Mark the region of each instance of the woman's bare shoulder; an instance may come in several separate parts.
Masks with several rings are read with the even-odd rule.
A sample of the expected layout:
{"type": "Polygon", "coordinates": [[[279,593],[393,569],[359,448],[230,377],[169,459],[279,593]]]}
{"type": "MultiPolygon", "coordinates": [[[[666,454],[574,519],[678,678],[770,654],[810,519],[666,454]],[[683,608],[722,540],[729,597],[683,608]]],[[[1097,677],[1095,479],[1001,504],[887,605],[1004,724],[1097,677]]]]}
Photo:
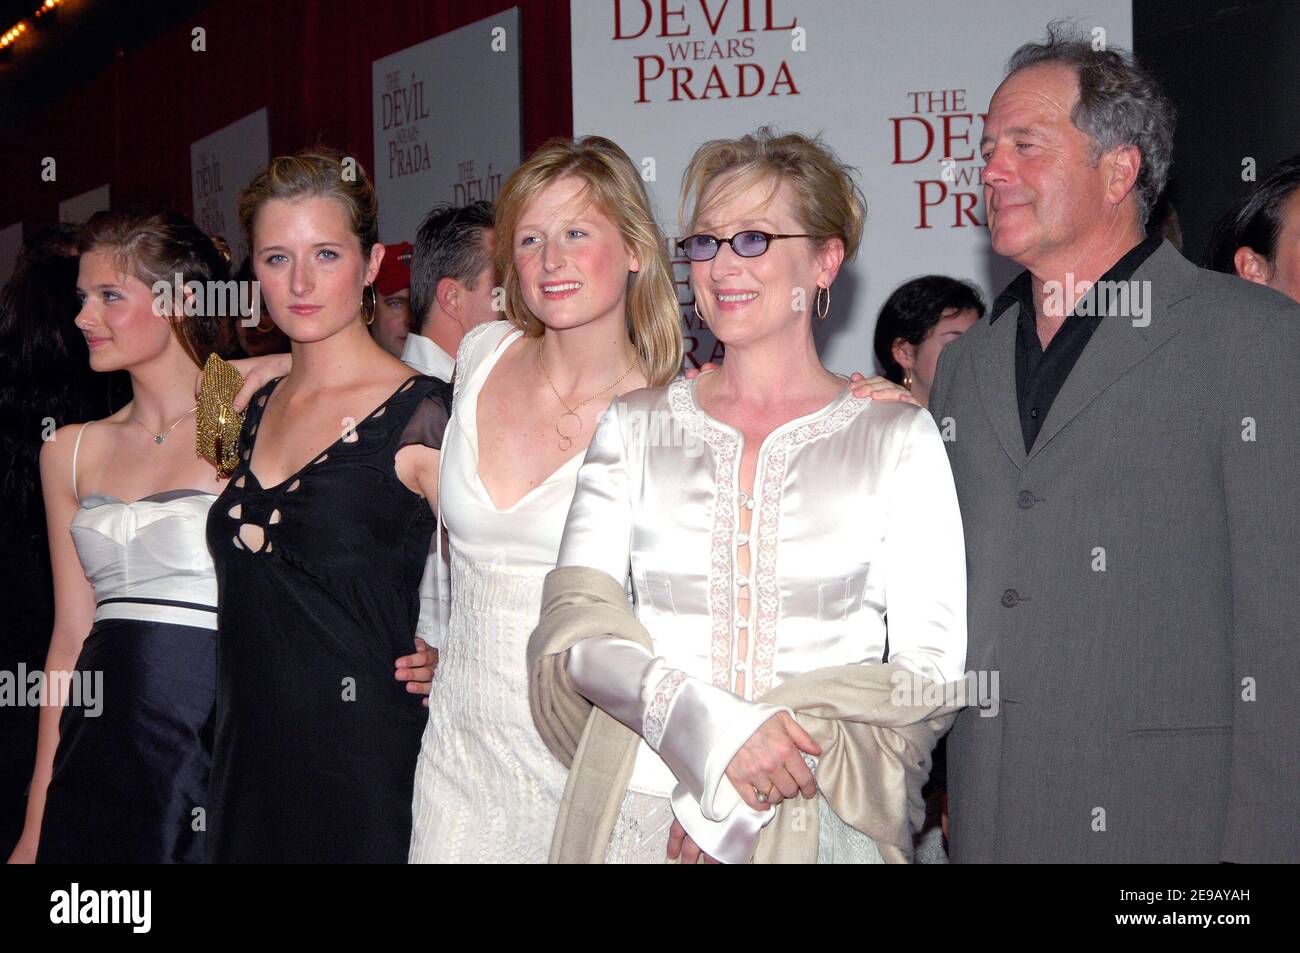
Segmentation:
{"type": "Polygon", "coordinates": [[[82,459],[87,459],[100,453],[111,446],[122,426],[130,420],[131,404],[130,402],[110,416],[96,420],[65,424],[52,432],[44,441],[40,454],[41,467],[66,463],[70,466],[74,452],[82,459]]]}

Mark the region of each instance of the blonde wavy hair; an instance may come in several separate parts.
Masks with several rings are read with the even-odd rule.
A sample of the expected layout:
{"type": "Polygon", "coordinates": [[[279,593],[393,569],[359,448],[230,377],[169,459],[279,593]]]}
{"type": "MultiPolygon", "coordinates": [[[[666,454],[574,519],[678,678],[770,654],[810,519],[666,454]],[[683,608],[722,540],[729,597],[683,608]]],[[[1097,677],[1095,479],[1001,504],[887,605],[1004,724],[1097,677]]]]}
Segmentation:
{"type": "Polygon", "coordinates": [[[769,203],[782,183],[790,185],[795,196],[795,214],[802,230],[814,236],[819,250],[833,237],[842,240],[846,262],[852,260],[860,245],[867,209],[865,197],[857,184],[854,169],[840,161],[820,137],[810,137],[796,133],[778,134],[766,126],[737,139],[718,139],[705,142],[695,152],[684,174],[681,193],[682,234],[691,234],[704,211],[759,181],[770,181],[769,203]],[[705,205],[705,196],[714,185],[718,186],[705,205]]]}
{"type": "Polygon", "coordinates": [[[616,225],[626,244],[639,261],[639,270],[631,275],[627,295],[627,330],[651,386],[662,386],[680,372],[684,353],[679,306],[664,238],[654,218],[642,178],[626,153],[610,139],[590,135],[579,140],[551,139],[534,152],[509,178],[496,202],[496,259],[504,281],[506,317],[530,337],[540,337],[546,328],[525,304],[514,259],[513,236],[528,203],[551,183],[564,176],[574,176],[586,184],[581,194],[616,225]]]}

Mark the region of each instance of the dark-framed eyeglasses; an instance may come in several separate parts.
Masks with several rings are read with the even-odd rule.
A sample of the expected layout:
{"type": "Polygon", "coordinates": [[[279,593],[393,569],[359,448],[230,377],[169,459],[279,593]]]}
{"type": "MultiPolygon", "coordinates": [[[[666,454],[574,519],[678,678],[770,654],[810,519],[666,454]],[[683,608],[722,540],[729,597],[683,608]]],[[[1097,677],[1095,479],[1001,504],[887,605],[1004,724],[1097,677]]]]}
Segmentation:
{"type": "Polygon", "coordinates": [[[693,234],[677,242],[677,248],[692,262],[703,262],[711,260],[715,257],[723,243],[729,244],[737,255],[744,258],[754,258],[762,255],[767,251],[772,241],[793,238],[814,238],[815,236],[804,234],[780,234],[770,233],[759,230],[745,230],[736,233],[729,238],[722,238],[705,233],[693,234]]]}

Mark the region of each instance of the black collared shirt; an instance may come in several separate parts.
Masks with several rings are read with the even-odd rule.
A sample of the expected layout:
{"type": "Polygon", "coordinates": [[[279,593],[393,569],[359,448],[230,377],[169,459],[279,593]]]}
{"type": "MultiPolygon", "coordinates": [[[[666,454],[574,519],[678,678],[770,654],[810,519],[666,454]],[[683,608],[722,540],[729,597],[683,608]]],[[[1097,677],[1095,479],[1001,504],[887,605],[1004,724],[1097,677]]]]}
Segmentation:
{"type": "MultiPolygon", "coordinates": [[[[990,315],[990,325],[1013,304],[1020,304],[1016,342],[1016,380],[1019,415],[1026,451],[1030,450],[1055,399],[1102,319],[1101,307],[1091,308],[1092,315],[1080,315],[1075,311],[1068,316],[1044,350],[1038,336],[1030,272],[1025,270],[996,299],[990,315]]],[[[1129,281],[1136,270],[1162,243],[1163,237],[1157,232],[1132,249],[1104,274],[1100,281],[1129,281]]]]}

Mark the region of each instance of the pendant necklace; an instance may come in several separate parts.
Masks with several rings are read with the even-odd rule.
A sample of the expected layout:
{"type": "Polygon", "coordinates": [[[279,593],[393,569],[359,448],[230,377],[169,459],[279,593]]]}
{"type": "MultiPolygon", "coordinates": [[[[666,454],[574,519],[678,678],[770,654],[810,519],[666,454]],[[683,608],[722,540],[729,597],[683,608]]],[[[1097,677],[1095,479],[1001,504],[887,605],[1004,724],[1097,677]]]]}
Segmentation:
{"type": "Polygon", "coordinates": [[[581,407],[612,389],[624,380],[635,367],[637,362],[635,358],[619,378],[597,393],[575,405],[570,406],[560,394],[547,372],[542,356],[541,348],[539,347],[539,364],[546,379],[557,399],[566,411],[556,420],[555,429],[560,439],[558,448],[563,452],[571,449],[574,439],[581,433],[582,421],[577,412],[581,407]],[[575,424],[567,424],[576,428],[573,433],[566,433],[564,428],[568,417],[574,417],[575,424]]]}
{"type": "Polygon", "coordinates": [[[130,418],[149,432],[153,438],[154,443],[158,445],[163,444],[165,437],[189,415],[197,409],[198,405],[196,405],[185,412],[185,413],[161,433],[156,434],[147,427],[140,421],[134,417],[130,418]]]}

